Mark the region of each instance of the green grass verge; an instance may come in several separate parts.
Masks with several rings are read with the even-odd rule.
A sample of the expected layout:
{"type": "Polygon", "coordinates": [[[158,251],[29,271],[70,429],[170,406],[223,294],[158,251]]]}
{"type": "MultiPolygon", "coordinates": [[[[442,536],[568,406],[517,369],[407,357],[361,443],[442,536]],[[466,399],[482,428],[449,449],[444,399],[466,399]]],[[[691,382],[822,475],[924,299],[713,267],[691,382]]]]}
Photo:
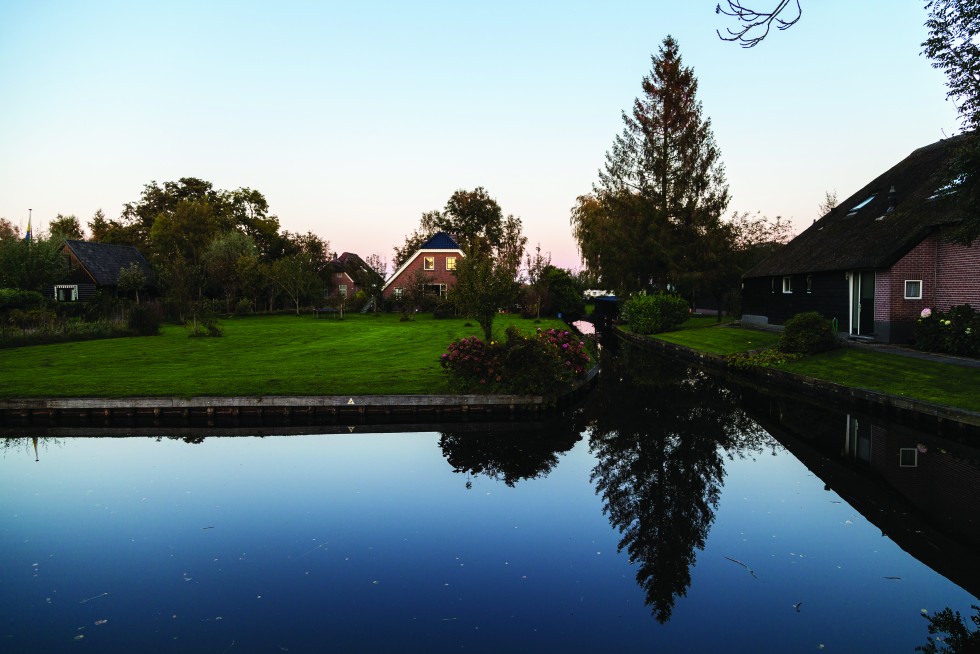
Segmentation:
{"type": "MultiPolygon", "coordinates": [[[[439,358],[453,339],[483,333],[475,323],[467,327],[464,319],[437,320],[428,315],[418,316],[415,321],[400,322],[398,314],[368,315],[353,314],[342,320],[316,320],[308,316],[280,316],[239,318],[222,321],[223,338],[189,338],[184,327],[166,325],[161,336],[125,338],[34,346],[0,350],[0,398],[60,397],[196,396],[427,394],[449,393],[439,358]]],[[[507,325],[514,324],[527,333],[537,328],[566,328],[561,321],[542,319],[540,323],[512,316],[499,316],[495,323],[494,335],[502,337],[507,325]]]]}
{"type": "Polygon", "coordinates": [[[714,354],[725,355],[762,349],[776,345],[779,339],[779,334],[764,331],[717,326],[715,317],[696,317],[689,320],[676,331],[667,332],[654,335],[651,337],[667,342],[714,354]]]}
{"type": "MultiPolygon", "coordinates": [[[[860,388],[980,412],[980,369],[941,363],[855,347],[847,347],[837,350],[778,365],[777,369],[851,387],[860,388]]],[[[691,320],[678,330],[652,336],[663,341],[714,354],[725,355],[777,346],[779,338],[778,333],[731,327],[706,327],[691,320]]]]}
{"type": "Polygon", "coordinates": [[[972,368],[907,357],[898,355],[850,347],[806,358],[778,366],[782,370],[852,387],[861,388],[980,412],[980,368],[972,368]]]}

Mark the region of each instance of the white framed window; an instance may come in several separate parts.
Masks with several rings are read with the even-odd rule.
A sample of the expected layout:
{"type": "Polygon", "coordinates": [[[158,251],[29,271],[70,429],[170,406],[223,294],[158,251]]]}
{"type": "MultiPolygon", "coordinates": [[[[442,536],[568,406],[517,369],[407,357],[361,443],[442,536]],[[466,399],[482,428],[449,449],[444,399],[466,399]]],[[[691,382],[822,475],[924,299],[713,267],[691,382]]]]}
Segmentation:
{"type": "Polygon", "coordinates": [[[900,467],[917,467],[917,456],[918,452],[916,448],[900,448],[899,455],[899,463],[900,467]]]}
{"type": "Polygon", "coordinates": [[[905,280],[904,285],[904,299],[922,299],[922,280],[905,280]]]}
{"type": "Polygon", "coordinates": [[[70,302],[78,301],[78,285],[55,285],[55,300],[61,302],[69,301],[70,302]]]}
{"type": "Polygon", "coordinates": [[[423,270],[430,271],[435,269],[435,257],[431,256],[424,256],[423,259],[423,270]]]}
{"type": "Polygon", "coordinates": [[[792,287],[792,276],[784,276],[782,279],[782,293],[788,294],[793,292],[792,287]]]}
{"type": "Polygon", "coordinates": [[[348,288],[347,284],[340,284],[338,287],[338,291],[340,296],[346,298],[348,293],[348,288]]]}
{"type": "Polygon", "coordinates": [[[393,294],[395,299],[399,299],[400,300],[403,296],[403,289],[401,288],[397,288],[397,286],[394,290],[393,294]]]}
{"type": "Polygon", "coordinates": [[[456,270],[456,257],[446,257],[446,271],[452,271],[456,270]]]}

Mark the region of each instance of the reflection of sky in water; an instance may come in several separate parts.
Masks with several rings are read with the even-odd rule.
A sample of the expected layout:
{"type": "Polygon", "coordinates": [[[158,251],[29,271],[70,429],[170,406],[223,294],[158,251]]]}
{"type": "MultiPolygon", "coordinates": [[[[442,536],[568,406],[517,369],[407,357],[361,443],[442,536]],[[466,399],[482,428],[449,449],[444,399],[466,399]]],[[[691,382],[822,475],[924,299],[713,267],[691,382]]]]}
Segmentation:
{"type": "Polygon", "coordinates": [[[687,596],[678,598],[670,622],[662,626],[652,618],[626,554],[616,554],[620,534],[611,527],[589,478],[595,462],[584,439],[545,478],[519,481],[513,489],[492,479],[454,473],[431,434],[210,438],[197,445],[143,438],[64,439],[41,449],[39,464],[26,446],[4,451],[0,472],[0,651],[76,651],[82,643],[98,652],[209,651],[281,651],[650,651],[814,651],[823,643],[829,651],[908,651],[925,642],[926,624],[918,612],[950,605],[968,614],[971,597],[900,550],[787,453],[728,461],[720,506],[703,552],[698,552],[687,596]]]}

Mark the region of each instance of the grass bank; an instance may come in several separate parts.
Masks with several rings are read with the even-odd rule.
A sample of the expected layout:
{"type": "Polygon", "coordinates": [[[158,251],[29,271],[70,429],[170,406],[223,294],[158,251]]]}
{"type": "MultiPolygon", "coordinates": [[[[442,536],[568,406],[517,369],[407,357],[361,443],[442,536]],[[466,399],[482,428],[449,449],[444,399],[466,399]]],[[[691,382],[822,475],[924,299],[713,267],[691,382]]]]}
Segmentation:
{"type": "MultiPolygon", "coordinates": [[[[161,335],[33,346],[0,350],[0,398],[61,397],[328,395],[409,394],[441,394],[449,392],[439,358],[453,339],[482,333],[478,326],[463,319],[435,319],[427,315],[402,323],[397,314],[367,315],[353,314],[342,320],[289,316],[235,318],[221,322],[225,335],[219,338],[188,338],[185,328],[168,324],[161,335]]],[[[529,333],[536,328],[565,327],[561,321],[544,319],[540,322],[502,315],[495,323],[495,333],[501,335],[510,323],[529,333]]]]}
{"type": "MultiPolygon", "coordinates": [[[[781,370],[850,387],[863,389],[980,412],[980,368],[971,368],[903,356],[891,353],[864,349],[856,347],[848,347],[774,366],[781,370]]],[[[678,331],[655,335],[651,338],[714,354],[725,355],[776,346],[779,334],[746,328],[706,326],[692,323],[678,331]]]]}

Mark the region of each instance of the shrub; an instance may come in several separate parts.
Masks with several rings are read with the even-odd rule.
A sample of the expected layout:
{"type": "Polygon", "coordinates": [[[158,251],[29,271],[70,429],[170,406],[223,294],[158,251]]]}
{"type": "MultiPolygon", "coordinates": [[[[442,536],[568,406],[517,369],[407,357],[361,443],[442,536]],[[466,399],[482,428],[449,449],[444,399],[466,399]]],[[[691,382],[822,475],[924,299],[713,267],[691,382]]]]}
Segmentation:
{"type": "Polygon", "coordinates": [[[729,355],[726,359],[729,366],[738,369],[749,369],[763,367],[776,367],[783,364],[797,360],[801,358],[801,354],[780,352],[777,348],[766,348],[754,353],[738,353],[729,355]]]}
{"type": "Polygon", "coordinates": [[[643,295],[631,297],[624,305],[621,314],[622,319],[626,321],[632,331],[639,334],[649,334],[665,332],[677,328],[686,321],[689,315],[689,308],[686,301],[680,297],[661,293],[656,295],[643,295]]]}
{"type": "Polygon", "coordinates": [[[506,341],[488,343],[474,336],[452,342],[441,358],[441,365],[449,375],[451,387],[458,392],[531,394],[540,395],[557,394],[586,373],[590,359],[585,344],[569,331],[551,329],[546,331],[538,330],[534,336],[525,336],[515,327],[511,326],[506,331],[506,341]]]}
{"type": "Polygon", "coordinates": [[[786,321],[779,343],[779,350],[786,353],[812,354],[830,350],[839,346],[839,341],[833,329],[832,323],[817,312],[806,312],[795,315],[786,321]]]}
{"type": "Polygon", "coordinates": [[[947,313],[925,309],[917,321],[914,342],[915,348],[926,351],[947,353],[961,356],[980,357],[980,314],[969,304],[953,306],[947,313]]]}
{"type": "Polygon", "coordinates": [[[41,293],[13,288],[0,288],[0,312],[4,312],[12,309],[29,309],[39,307],[43,305],[45,301],[44,297],[41,293]]]}
{"type": "Polygon", "coordinates": [[[254,313],[255,307],[253,300],[246,298],[242,298],[237,303],[234,310],[235,315],[240,316],[246,315],[254,313]]]}
{"type": "Polygon", "coordinates": [[[161,315],[159,310],[156,305],[133,305],[130,309],[128,317],[128,325],[131,330],[142,336],[156,335],[160,333],[161,315]]]}

